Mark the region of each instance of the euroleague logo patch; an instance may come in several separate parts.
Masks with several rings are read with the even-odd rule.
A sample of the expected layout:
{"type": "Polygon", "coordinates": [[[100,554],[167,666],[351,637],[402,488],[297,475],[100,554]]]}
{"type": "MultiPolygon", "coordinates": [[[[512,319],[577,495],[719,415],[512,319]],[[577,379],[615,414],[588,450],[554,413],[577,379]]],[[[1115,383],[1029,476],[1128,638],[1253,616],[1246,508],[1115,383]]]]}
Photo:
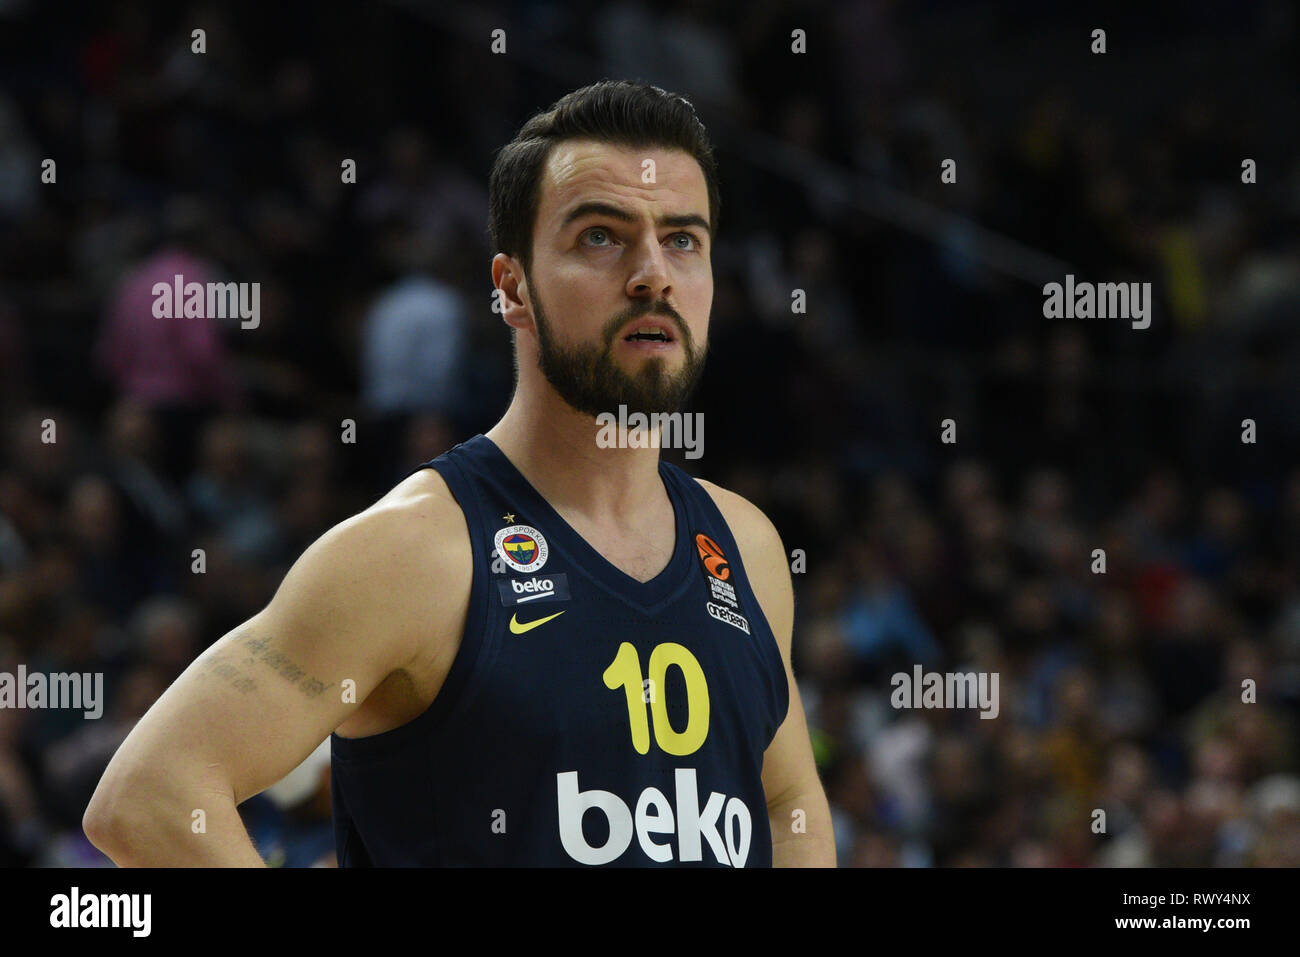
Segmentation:
{"type": "Polygon", "coordinates": [[[725,582],[730,576],[730,571],[728,563],[719,546],[708,536],[703,533],[698,533],[695,538],[697,549],[707,575],[725,582]]]}
{"type": "Polygon", "coordinates": [[[706,609],[710,616],[750,635],[749,621],[742,615],[735,587],[729,580],[732,576],[728,561],[721,549],[714,540],[704,533],[696,533],[695,542],[712,600],[706,602],[706,609]]]}
{"type": "Polygon", "coordinates": [[[493,538],[497,556],[509,567],[519,572],[530,573],[540,569],[546,561],[549,552],[546,540],[538,530],[528,525],[512,525],[499,530],[493,538]]]}

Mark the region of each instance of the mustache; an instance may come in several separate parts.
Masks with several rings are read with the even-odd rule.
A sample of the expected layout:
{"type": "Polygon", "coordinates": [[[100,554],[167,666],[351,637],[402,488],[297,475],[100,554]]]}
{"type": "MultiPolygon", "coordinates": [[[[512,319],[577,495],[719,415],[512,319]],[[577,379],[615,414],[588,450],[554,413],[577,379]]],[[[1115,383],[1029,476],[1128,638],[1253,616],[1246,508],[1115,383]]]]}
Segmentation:
{"type": "Polygon", "coordinates": [[[606,347],[611,347],[619,330],[631,320],[645,316],[657,316],[670,319],[676,327],[679,336],[685,344],[691,344],[691,336],[682,317],[665,300],[654,303],[640,304],[617,316],[607,324],[604,335],[606,347]]]}

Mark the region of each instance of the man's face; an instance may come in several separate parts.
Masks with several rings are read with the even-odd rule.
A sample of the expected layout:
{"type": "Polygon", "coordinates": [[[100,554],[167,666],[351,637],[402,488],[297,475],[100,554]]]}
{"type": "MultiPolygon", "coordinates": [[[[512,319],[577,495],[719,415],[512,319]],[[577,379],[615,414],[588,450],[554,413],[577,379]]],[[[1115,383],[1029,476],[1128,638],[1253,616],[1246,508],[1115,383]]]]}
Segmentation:
{"type": "Polygon", "coordinates": [[[702,374],[713,290],[707,185],[700,166],[687,152],[657,148],[634,149],[587,141],[567,141],[554,148],[544,170],[528,286],[538,333],[539,365],[548,382],[571,407],[593,416],[627,406],[629,414],[678,411],[702,374]]]}

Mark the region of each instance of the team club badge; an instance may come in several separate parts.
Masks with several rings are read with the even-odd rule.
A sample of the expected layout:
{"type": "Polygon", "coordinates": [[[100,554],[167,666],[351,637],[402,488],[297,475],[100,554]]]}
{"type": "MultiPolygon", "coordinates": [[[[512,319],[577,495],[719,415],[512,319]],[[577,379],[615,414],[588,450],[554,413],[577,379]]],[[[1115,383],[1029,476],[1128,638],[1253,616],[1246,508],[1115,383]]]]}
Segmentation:
{"type": "Polygon", "coordinates": [[[500,530],[495,534],[494,543],[497,556],[513,570],[525,573],[535,572],[544,565],[548,556],[548,547],[545,539],[539,531],[528,525],[511,525],[500,530]]]}

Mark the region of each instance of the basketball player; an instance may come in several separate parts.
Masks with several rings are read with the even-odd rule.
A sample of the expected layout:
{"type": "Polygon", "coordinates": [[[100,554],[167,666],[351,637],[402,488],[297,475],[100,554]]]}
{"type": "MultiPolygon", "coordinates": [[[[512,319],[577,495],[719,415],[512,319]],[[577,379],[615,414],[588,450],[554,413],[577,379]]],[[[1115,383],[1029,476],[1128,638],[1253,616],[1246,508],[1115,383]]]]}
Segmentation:
{"type": "Polygon", "coordinates": [[[701,373],[713,293],[711,254],[718,213],[717,172],[705,132],[688,101],[648,85],[605,82],[571,93],[528,122],[496,159],[490,181],[493,281],[517,350],[514,398],[498,424],[417,469],[375,505],[325,533],[291,568],[269,606],[206,650],[149,710],[114,756],[84,816],[86,834],[119,865],[262,865],[235,808],[273,784],[331,735],[333,809],[340,865],[835,866],[831,821],[789,661],[794,599],[782,541],[768,519],[745,499],[660,461],[658,448],[598,442],[597,414],[675,412],[701,373]]]}

